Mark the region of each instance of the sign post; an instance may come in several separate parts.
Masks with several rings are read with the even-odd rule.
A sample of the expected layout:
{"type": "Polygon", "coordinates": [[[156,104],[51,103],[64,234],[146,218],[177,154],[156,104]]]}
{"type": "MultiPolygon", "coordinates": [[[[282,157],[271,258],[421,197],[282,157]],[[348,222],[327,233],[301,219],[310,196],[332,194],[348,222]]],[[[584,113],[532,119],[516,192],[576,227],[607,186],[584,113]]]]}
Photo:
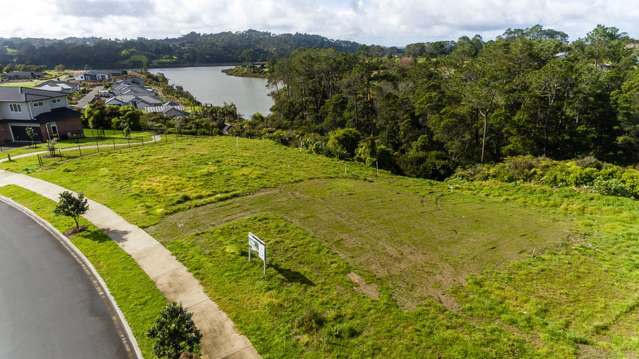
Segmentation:
{"type": "Polygon", "coordinates": [[[251,251],[255,251],[260,259],[263,261],[263,274],[265,275],[266,266],[267,262],[267,252],[265,242],[255,235],[249,232],[248,237],[248,260],[251,261],[251,251]]]}

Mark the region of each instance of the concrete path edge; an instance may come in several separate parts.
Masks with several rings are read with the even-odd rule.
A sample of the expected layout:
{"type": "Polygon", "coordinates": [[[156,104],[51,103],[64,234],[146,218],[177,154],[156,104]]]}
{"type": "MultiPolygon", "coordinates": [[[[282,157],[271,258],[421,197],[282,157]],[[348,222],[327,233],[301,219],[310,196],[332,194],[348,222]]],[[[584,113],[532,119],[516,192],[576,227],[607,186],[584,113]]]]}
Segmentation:
{"type": "Polygon", "coordinates": [[[93,277],[94,281],[102,292],[116,314],[118,321],[125,333],[126,339],[135,358],[143,359],[142,353],[130,327],[125,317],[103,279],[95,268],[85,255],[63,234],[52,225],[34,212],[9,198],[0,195],[0,201],[18,210],[28,216],[54,236],[70,253],[83,267],[93,277]]]}

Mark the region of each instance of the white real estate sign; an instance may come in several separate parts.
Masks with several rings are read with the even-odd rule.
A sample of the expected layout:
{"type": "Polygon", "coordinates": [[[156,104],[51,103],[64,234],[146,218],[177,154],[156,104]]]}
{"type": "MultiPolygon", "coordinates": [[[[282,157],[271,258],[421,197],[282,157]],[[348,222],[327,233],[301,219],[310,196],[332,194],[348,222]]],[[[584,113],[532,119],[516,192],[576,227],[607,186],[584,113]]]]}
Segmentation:
{"type": "Polygon", "coordinates": [[[264,264],[263,271],[265,274],[265,271],[267,260],[266,244],[258,237],[252,233],[249,232],[248,237],[248,244],[249,248],[248,255],[249,262],[251,259],[251,252],[254,251],[258,254],[258,257],[262,260],[264,264]]]}

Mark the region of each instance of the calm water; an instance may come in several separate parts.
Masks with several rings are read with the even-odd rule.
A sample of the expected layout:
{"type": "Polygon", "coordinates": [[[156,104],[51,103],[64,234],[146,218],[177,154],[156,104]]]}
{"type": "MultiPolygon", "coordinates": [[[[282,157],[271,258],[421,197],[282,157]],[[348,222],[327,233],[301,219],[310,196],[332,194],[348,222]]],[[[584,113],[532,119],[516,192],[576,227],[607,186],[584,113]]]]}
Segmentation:
{"type": "Polygon", "coordinates": [[[162,73],[167,77],[171,84],[179,85],[192,94],[202,103],[221,105],[225,102],[236,104],[238,112],[246,117],[250,117],[254,113],[259,112],[263,114],[268,114],[273,103],[272,98],[267,94],[271,91],[266,87],[267,80],[263,79],[238,77],[227,75],[221,71],[231,67],[227,66],[212,66],[206,67],[163,68],[151,69],[153,73],[162,73]]]}

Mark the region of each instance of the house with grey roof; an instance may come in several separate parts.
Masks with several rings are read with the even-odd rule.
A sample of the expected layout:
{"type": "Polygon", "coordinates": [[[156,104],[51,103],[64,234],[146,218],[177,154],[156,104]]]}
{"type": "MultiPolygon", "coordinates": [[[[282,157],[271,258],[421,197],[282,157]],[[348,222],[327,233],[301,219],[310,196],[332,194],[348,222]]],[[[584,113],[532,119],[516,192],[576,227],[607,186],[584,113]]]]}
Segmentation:
{"type": "Polygon", "coordinates": [[[44,90],[50,91],[61,92],[66,94],[70,94],[74,92],[79,90],[80,88],[79,84],[64,81],[56,80],[47,80],[34,88],[44,90]]]}
{"type": "Polygon", "coordinates": [[[153,106],[144,108],[143,111],[147,113],[159,113],[166,117],[175,118],[184,117],[188,116],[188,114],[183,107],[171,102],[167,102],[159,106],[153,106]]]}
{"type": "Polygon", "coordinates": [[[36,136],[34,140],[39,141],[55,138],[81,137],[83,135],[80,113],[70,108],[68,104],[67,95],[61,92],[19,87],[0,87],[0,143],[9,143],[32,142],[27,133],[27,128],[32,128],[36,136]]]}
{"type": "Polygon", "coordinates": [[[107,71],[90,70],[86,70],[78,73],[73,78],[78,81],[109,81],[112,77],[111,73],[107,71]]]}

